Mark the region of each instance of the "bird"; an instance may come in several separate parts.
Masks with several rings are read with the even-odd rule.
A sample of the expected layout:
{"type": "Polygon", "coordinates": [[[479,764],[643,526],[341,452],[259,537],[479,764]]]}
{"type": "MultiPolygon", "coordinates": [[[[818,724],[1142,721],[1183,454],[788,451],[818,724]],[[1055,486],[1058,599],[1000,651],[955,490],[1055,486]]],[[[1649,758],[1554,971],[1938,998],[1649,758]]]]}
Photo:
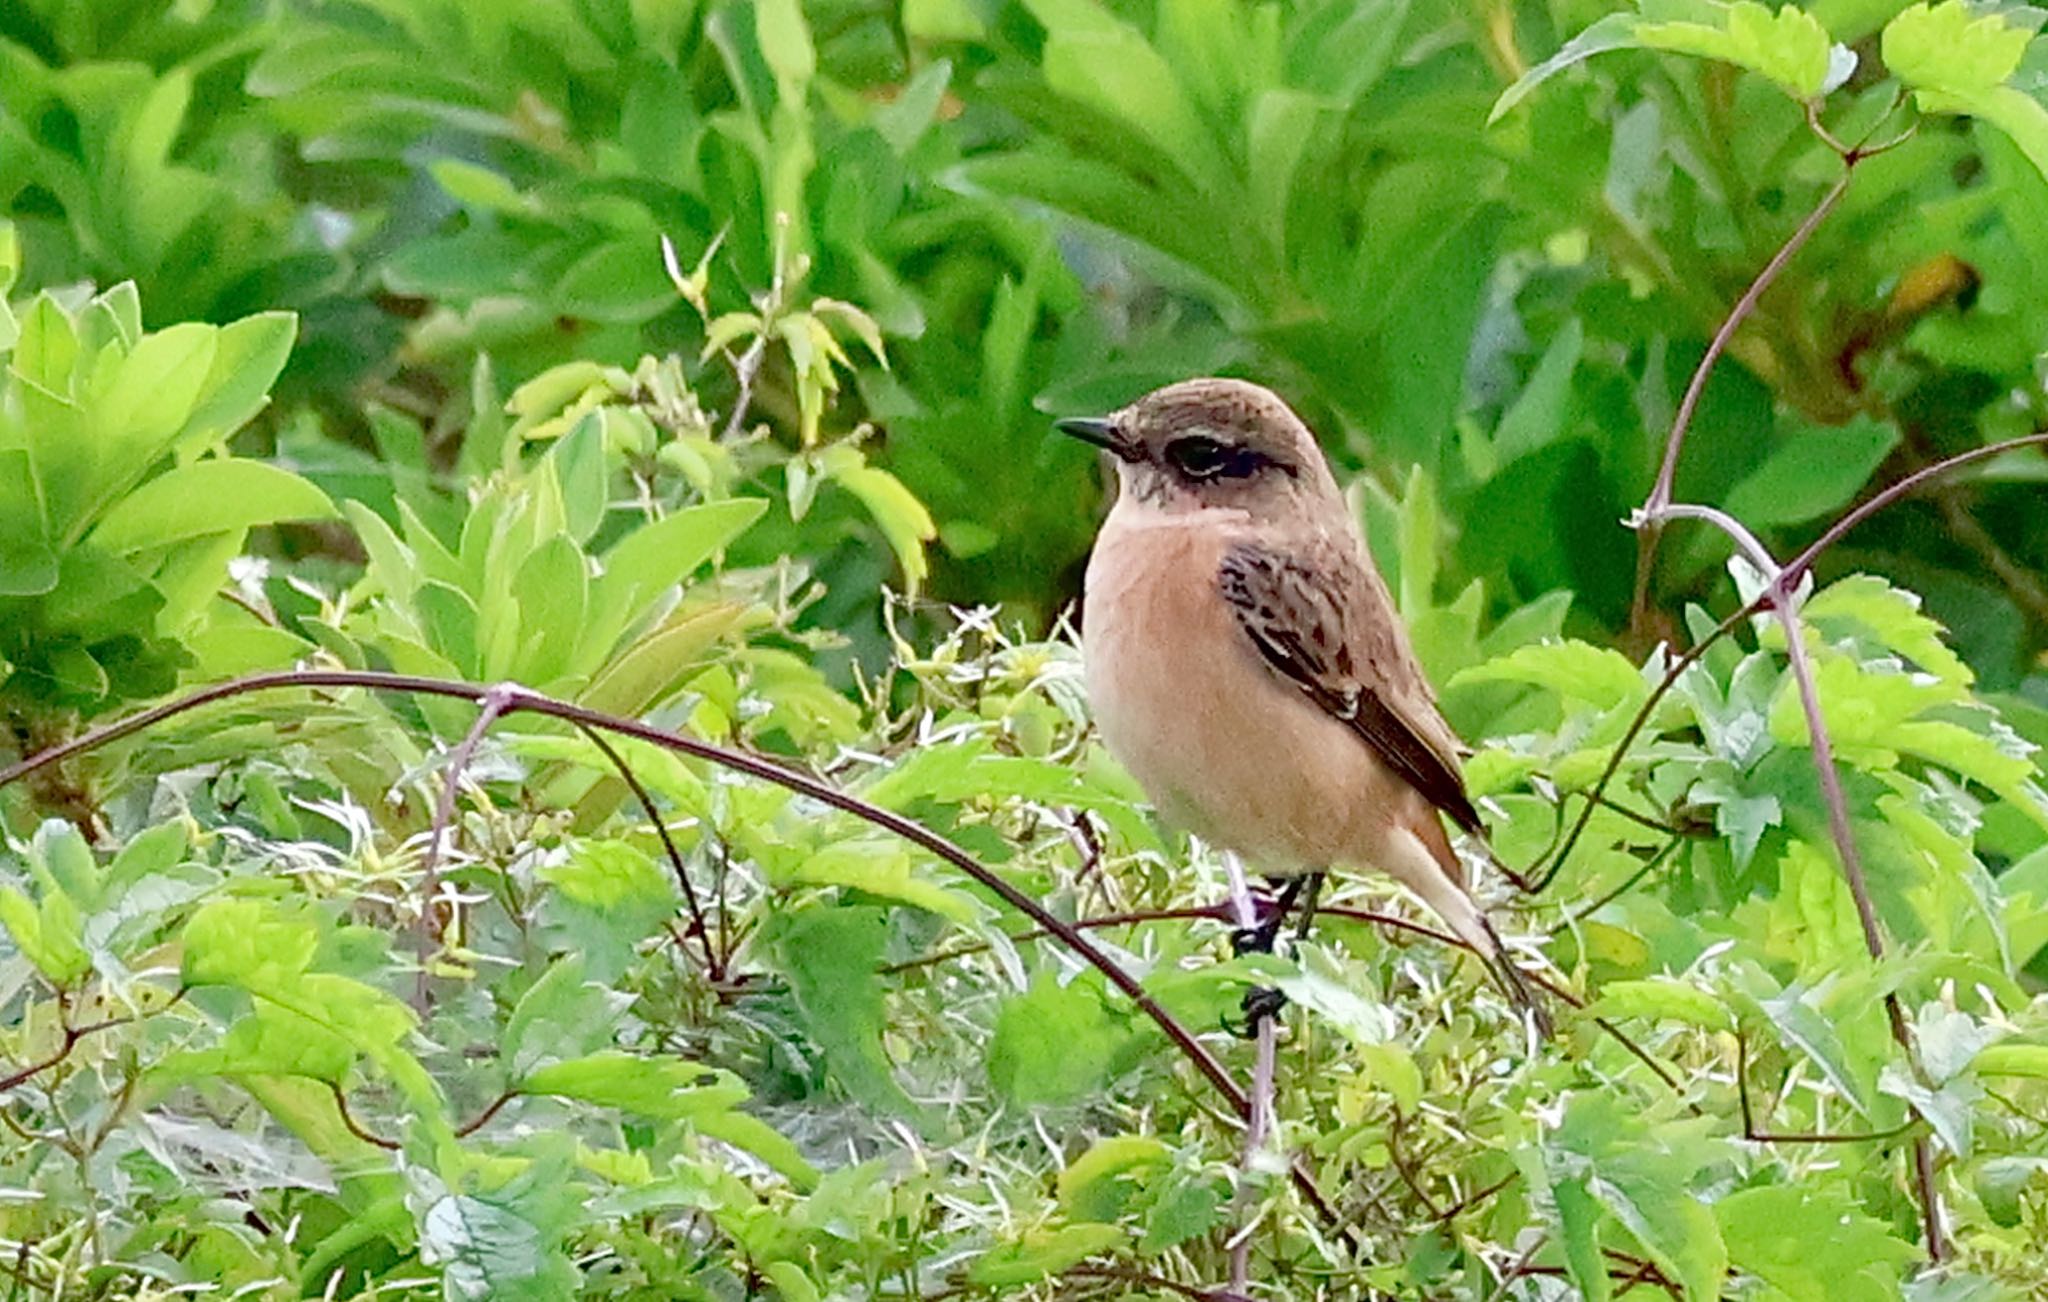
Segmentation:
{"type": "MultiPolygon", "coordinates": [[[[1328,870],[1378,869],[1410,888],[1475,952],[1507,995],[1548,1035],[1548,1015],[1476,901],[1443,819],[1476,838],[1485,830],[1459,772],[1464,746],[1444,719],[1354,517],[1313,433],[1279,395],[1245,380],[1203,377],[1168,385],[1107,416],[1059,419],[1056,429],[1110,453],[1120,485],[1084,572],[1081,641],[1084,681],[1103,741],[1166,819],[1286,884],[1278,908],[1283,917],[1306,879],[1311,896],[1328,870]]],[[[1237,939],[1240,950],[1273,947],[1277,917],[1237,939]]],[[[1246,999],[1252,1023],[1278,1006],[1246,999]]]]}

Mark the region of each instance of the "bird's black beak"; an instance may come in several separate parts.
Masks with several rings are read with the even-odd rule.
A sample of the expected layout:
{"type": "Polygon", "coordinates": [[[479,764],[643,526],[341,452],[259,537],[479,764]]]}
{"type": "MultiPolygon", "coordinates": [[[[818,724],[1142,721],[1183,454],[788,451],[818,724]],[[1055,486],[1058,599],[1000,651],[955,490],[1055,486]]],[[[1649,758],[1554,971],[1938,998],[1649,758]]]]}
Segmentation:
{"type": "Polygon", "coordinates": [[[1134,460],[1134,447],[1119,435],[1111,420],[1104,418],[1069,418],[1056,421],[1055,427],[1059,432],[1106,450],[1126,461],[1134,460]]]}

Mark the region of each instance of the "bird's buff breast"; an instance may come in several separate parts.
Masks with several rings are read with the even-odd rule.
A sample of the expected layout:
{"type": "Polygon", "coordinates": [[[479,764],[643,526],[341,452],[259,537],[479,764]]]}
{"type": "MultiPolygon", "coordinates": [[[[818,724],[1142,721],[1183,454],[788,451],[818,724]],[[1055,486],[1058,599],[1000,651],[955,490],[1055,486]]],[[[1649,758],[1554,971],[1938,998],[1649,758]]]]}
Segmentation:
{"type": "Polygon", "coordinates": [[[1217,845],[1239,851],[1263,871],[1281,873],[1371,861],[1387,804],[1413,795],[1375,761],[1342,724],[1330,719],[1266,665],[1219,593],[1217,571],[1233,536],[1225,528],[1180,526],[1169,518],[1130,523],[1113,516],[1100,537],[1086,576],[1083,645],[1086,679],[1098,726],[1109,749],[1144,787],[1165,818],[1217,845]]]}

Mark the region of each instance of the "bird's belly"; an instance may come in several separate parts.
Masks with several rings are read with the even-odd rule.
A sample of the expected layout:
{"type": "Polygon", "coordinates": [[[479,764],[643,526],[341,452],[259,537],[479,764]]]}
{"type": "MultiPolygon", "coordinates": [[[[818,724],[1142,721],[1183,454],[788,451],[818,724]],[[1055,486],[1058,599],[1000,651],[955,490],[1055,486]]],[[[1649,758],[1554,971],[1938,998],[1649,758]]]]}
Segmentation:
{"type": "MultiPolygon", "coordinates": [[[[1260,871],[1283,873],[1373,862],[1377,832],[1387,824],[1390,805],[1414,794],[1374,760],[1359,738],[1267,668],[1217,593],[1191,585],[1186,574],[1167,575],[1145,592],[1145,601],[1103,601],[1091,574],[1091,604],[1083,643],[1088,684],[1104,743],[1142,785],[1165,817],[1215,845],[1241,852],[1260,871]]],[[[1145,576],[1125,573],[1118,578],[1141,583],[1145,576]]]]}

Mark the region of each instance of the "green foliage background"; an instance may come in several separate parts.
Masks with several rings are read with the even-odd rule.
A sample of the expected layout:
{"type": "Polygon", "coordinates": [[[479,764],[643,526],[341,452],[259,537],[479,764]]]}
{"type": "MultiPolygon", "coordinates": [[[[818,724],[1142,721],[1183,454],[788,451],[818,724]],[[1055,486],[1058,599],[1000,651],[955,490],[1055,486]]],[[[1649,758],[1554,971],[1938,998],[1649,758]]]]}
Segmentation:
{"type": "Polygon", "coordinates": [[[1220,1297],[1242,1231],[1257,1297],[2028,1298],[2048,1275],[2048,831],[2047,519],[2037,449],[1998,455],[1908,495],[1822,554],[1799,613],[1884,949],[1873,959],[1841,864],[1779,625],[1749,618],[1657,693],[1669,667],[1763,584],[1716,532],[1674,524],[1646,568],[1622,519],[1646,499],[1693,373],[1731,307],[1848,172],[1847,187],[1732,337],[1690,416],[1675,498],[1724,509],[1785,558],[1856,503],[1945,457],[2040,429],[2048,412],[2048,54],[2034,9],[1825,0],[1780,9],[1700,0],[903,0],[13,0],[0,19],[0,763],[187,689],[291,666],[503,683],[783,760],[944,835],[1097,942],[1242,1079],[1251,1053],[1222,1028],[1248,983],[1289,992],[1274,1146],[1245,1163],[1235,1116],[1151,1019],[989,888],[860,818],[699,760],[518,713],[493,721],[453,699],[326,687],[232,697],[0,788],[0,1267],[11,1296],[838,1298],[1220,1297]],[[1090,733],[1068,613],[1104,493],[1098,468],[1049,423],[1217,371],[1278,387],[1324,436],[1455,724],[1502,863],[1554,881],[1534,895],[1488,879],[1501,926],[1575,1003],[1556,1042],[1532,1047],[1472,963],[1412,927],[1427,916],[1374,880],[1346,881],[1310,942],[1275,960],[1227,960],[1220,865],[1161,827],[1090,733]]]}

